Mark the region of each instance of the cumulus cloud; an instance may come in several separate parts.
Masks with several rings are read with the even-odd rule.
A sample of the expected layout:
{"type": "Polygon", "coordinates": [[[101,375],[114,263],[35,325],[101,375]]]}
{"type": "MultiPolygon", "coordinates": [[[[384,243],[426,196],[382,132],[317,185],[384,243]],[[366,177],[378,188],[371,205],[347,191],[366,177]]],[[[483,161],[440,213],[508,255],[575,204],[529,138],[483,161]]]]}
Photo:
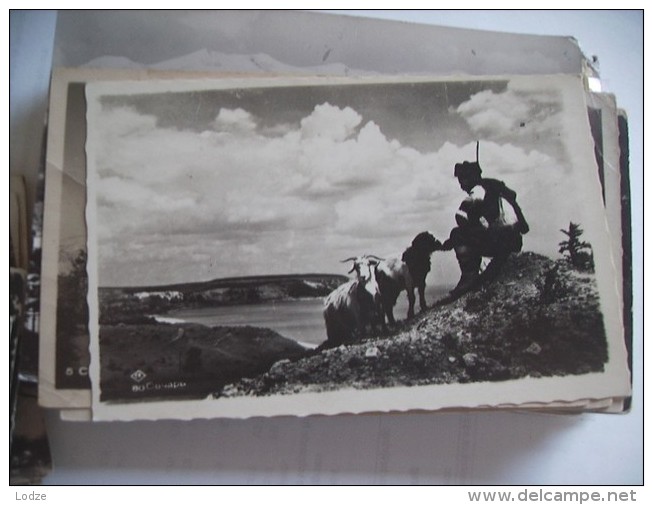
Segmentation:
{"type": "Polygon", "coordinates": [[[237,132],[246,132],[253,131],[257,126],[255,121],[251,114],[241,108],[231,109],[221,108],[213,124],[214,129],[218,131],[237,132]]]}
{"type": "Polygon", "coordinates": [[[536,138],[543,135],[547,135],[560,126],[560,115],[559,98],[555,92],[526,92],[515,89],[509,86],[505,91],[497,92],[486,90],[476,93],[468,100],[457,107],[456,112],[464,118],[472,130],[481,138],[497,141],[507,141],[522,137],[536,138]]]}
{"type": "MultiPolygon", "coordinates": [[[[463,195],[453,175],[453,165],[474,153],[475,145],[446,143],[436,152],[420,152],[384,135],[382,125],[364,119],[354,108],[321,103],[293,127],[283,124],[283,134],[268,135],[273,127],[259,128],[256,118],[245,109],[220,110],[213,125],[214,129],[200,133],[156,126],[156,119],[125,108],[105,110],[96,120],[100,141],[94,156],[98,170],[98,224],[102,256],[100,283],[119,284],[186,281],[241,274],[321,271],[342,272],[341,258],[370,251],[377,254],[400,253],[418,232],[429,230],[444,240],[454,224],[454,213],[463,195]]],[[[545,153],[488,139],[482,146],[483,166],[487,176],[502,178],[517,191],[536,227],[540,205],[546,208],[546,192],[531,186],[533,173],[546,173],[548,178],[556,181],[562,169],[545,153]]],[[[484,92],[474,96],[456,112],[481,129],[493,124],[496,129],[507,132],[518,118],[533,104],[513,93],[503,97],[484,92]],[[482,105],[498,110],[495,119],[483,114],[482,105]]],[[[447,270],[455,277],[455,259],[445,259],[454,264],[447,270]]]]}
{"type": "Polygon", "coordinates": [[[301,121],[301,131],[302,137],[308,138],[321,137],[336,142],[342,142],[352,134],[363,118],[350,107],[340,108],[327,103],[316,106],[312,113],[301,121]]]}
{"type": "Polygon", "coordinates": [[[103,138],[111,139],[116,137],[138,135],[153,131],[157,123],[156,117],[152,115],[142,114],[129,107],[122,106],[103,110],[101,121],[97,122],[97,135],[103,138]]]}

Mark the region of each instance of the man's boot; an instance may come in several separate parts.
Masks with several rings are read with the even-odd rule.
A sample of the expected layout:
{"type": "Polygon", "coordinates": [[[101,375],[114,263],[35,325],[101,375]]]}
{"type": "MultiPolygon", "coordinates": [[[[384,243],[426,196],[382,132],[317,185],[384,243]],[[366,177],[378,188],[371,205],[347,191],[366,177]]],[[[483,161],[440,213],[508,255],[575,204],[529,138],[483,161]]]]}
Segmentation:
{"type": "Polygon", "coordinates": [[[482,257],[472,254],[468,247],[456,248],[456,255],[461,271],[461,276],[459,281],[455,287],[448,295],[436,302],[436,305],[444,305],[452,302],[456,300],[466,293],[476,288],[480,280],[480,276],[479,272],[482,257]]]}

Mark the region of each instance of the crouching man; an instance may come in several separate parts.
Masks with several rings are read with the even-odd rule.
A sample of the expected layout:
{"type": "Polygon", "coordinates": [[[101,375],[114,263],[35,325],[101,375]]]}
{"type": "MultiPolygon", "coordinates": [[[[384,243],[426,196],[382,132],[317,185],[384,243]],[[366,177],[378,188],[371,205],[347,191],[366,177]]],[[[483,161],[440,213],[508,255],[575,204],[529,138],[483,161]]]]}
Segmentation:
{"type": "Polygon", "coordinates": [[[456,214],[457,227],[452,230],[449,237],[442,245],[442,250],[454,250],[461,270],[461,276],[457,285],[447,296],[440,300],[438,304],[450,303],[496,275],[511,253],[518,252],[522,249],[522,235],[529,231],[529,227],[516,199],[516,193],[499,180],[482,178],[480,165],[476,162],[465,162],[455,164],[454,175],[458,180],[461,188],[468,195],[461,204],[456,214]],[[492,258],[491,262],[481,275],[480,270],[482,257],[492,258]]]}

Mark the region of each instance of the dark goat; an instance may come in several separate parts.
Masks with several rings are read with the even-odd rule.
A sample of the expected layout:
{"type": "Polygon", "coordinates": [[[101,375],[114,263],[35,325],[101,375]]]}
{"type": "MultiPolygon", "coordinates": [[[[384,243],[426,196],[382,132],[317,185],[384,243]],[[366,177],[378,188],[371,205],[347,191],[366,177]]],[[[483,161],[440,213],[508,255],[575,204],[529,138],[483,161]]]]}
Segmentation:
{"type": "Polygon", "coordinates": [[[433,252],[440,250],[442,245],[440,241],[435,239],[433,235],[426,231],[419,234],[414,238],[410,247],[405,250],[402,256],[402,260],[407,265],[412,278],[413,284],[418,290],[421,311],[428,307],[425,300],[425,293],[426,277],[431,267],[430,257],[433,252]]]}

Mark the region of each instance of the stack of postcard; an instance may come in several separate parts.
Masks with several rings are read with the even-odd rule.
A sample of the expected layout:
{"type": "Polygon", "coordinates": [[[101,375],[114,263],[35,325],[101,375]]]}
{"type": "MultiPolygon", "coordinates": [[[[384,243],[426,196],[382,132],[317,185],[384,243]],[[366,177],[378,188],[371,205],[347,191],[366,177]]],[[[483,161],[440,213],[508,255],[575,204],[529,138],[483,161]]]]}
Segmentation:
{"type": "MultiPolygon", "coordinates": [[[[186,58],[147,66],[122,60],[121,69],[59,68],[53,73],[48,130],[41,291],[39,403],[60,410],[65,419],[115,420],[271,416],[465,409],[545,409],[552,412],[625,412],[630,394],[630,286],[627,121],[613,96],[589,89],[596,76],[571,40],[564,38],[566,62],[573,48],[579,56],[573,68],[546,67],[515,71],[478,52],[470,73],[462,59],[437,72],[425,65],[422,72],[390,71],[379,63],[353,70],[344,57],[339,66],[290,67],[256,53],[267,71],[255,73],[242,63],[254,61],[252,55],[230,56],[209,51],[186,58]]],[[[556,38],[519,37],[518,51],[543,51],[564,42],[556,38]]],[[[512,48],[500,35],[473,32],[476,44],[483,36],[512,48]]]]}

